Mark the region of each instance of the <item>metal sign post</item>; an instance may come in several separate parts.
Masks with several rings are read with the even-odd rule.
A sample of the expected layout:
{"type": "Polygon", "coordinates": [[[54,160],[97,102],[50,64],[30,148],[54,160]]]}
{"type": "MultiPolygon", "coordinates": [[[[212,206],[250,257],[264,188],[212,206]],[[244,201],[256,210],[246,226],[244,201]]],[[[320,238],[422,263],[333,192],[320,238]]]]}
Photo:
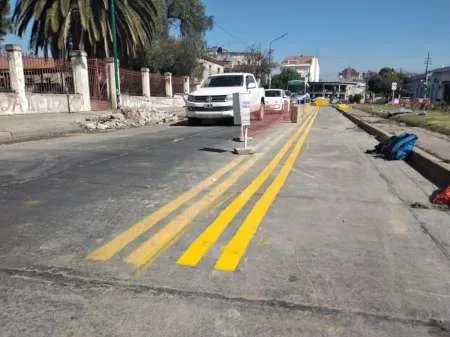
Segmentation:
{"type": "Polygon", "coordinates": [[[392,105],[394,105],[395,99],[395,91],[396,91],[398,86],[397,82],[392,82],[392,105]]]}
{"type": "Polygon", "coordinates": [[[233,96],[234,118],[234,123],[241,126],[241,142],[243,140],[244,144],[244,148],[235,148],[233,153],[240,154],[254,154],[253,150],[248,147],[248,140],[249,142],[248,133],[248,128],[251,122],[250,117],[251,106],[250,97],[248,93],[235,93],[233,96]]]}

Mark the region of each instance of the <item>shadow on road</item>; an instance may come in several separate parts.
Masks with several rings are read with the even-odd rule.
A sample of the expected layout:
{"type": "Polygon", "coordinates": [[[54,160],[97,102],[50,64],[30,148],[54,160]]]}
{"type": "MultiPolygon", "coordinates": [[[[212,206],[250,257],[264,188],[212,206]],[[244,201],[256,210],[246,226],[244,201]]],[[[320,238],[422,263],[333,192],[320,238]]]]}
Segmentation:
{"type": "Polygon", "coordinates": [[[217,153],[223,153],[230,152],[230,151],[222,149],[216,148],[205,147],[198,150],[200,150],[201,151],[217,153]]]}

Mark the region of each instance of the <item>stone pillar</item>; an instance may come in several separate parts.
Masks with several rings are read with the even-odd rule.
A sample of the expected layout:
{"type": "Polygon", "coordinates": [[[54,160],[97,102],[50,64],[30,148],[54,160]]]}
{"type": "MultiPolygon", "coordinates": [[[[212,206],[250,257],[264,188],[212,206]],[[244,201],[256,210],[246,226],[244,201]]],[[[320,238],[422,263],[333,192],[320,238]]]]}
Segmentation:
{"type": "Polygon", "coordinates": [[[150,69],[148,68],[141,68],[142,80],[142,91],[143,96],[148,97],[152,96],[151,95],[150,88],[150,69]]]}
{"type": "Polygon", "coordinates": [[[25,91],[25,81],[21,47],[17,45],[8,44],[6,47],[8,63],[9,67],[10,83],[11,88],[17,95],[17,101],[20,107],[20,113],[28,112],[28,102],[25,91]]]}
{"type": "Polygon", "coordinates": [[[172,73],[168,72],[167,72],[164,74],[165,78],[165,89],[166,97],[173,97],[172,77],[172,73]]]}
{"type": "Polygon", "coordinates": [[[109,58],[105,60],[107,68],[108,80],[109,86],[108,84],[109,91],[109,95],[111,102],[112,109],[117,109],[119,104],[117,100],[116,86],[115,75],[114,62],[113,58],[109,58]]]}
{"type": "Polygon", "coordinates": [[[88,68],[87,57],[87,53],[83,51],[73,51],[70,56],[71,56],[71,61],[73,73],[74,89],[76,94],[80,94],[82,97],[82,104],[81,111],[91,111],[90,88],[88,68]]]}
{"type": "Polygon", "coordinates": [[[189,94],[190,92],[190,77],[188,76],[183,76],[183,82],[184,94],[189,94]]]}

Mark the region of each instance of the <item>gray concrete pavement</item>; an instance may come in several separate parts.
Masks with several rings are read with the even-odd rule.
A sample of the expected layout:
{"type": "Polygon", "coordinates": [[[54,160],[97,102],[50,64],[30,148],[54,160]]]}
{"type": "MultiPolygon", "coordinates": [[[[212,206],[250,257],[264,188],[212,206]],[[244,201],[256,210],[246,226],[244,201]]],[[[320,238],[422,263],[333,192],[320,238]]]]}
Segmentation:
{"type": "MultiPolygon", "coordinates": [[[[450,262],[445,252],[449,245],[449,213],[438,209],[411,208],[412,202],[429,206],[427,198],[435,187],[402,162],[388,162],[365,155],[364,151],[376,142],[331,108],[323,108],[284,186],[261,223],[236,271],[227,273],[213,268],[223,249],[271,182],[279,173],[279,167],[271,173],[268,180],[234,219],[196,267],[180,266],[176,261],[190,245],[261,171],[278,152],[293,130],[293,124],[282,124],[256,137],[262,158],[200,215],[151,263],[137,270],[124,261],[129,254],[215,187],[211,186],[167,217],[107,261],[87,260],[88,254],[183,192],[202,183],[207,176],[237,158],[228,152],[234,145],[229,141],[238,130],[226,127],[170,127],[134,129],[105,134],[1,146],[0,160],[0,336],[360,336],[445,336],[449,333],[441,329],[450,319],[450,262]],[[279,143],[275,140],[286,133],[279,143]]],[[[240,163],[230,175],[244,166],[240,163]]]]}

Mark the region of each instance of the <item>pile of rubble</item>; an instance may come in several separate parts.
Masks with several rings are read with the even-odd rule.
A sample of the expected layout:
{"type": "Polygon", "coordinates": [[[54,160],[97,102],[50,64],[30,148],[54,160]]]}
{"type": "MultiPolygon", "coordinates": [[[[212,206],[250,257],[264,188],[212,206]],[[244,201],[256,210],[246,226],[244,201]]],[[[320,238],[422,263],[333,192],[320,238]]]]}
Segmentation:
{"type": "Polygon", "coordinates": [[[158,125],[175,123],[179,121],[184,113],[184,109],[174,109],[171,111],[159,111],[155,109],[147,110],[138,110],[127,109],[116,112],[104,114],[97,116],[87,118],[78,122],[82,127],[90,131],[99,131],[113,129],[120,129],[150,125],[158,125]]]}

